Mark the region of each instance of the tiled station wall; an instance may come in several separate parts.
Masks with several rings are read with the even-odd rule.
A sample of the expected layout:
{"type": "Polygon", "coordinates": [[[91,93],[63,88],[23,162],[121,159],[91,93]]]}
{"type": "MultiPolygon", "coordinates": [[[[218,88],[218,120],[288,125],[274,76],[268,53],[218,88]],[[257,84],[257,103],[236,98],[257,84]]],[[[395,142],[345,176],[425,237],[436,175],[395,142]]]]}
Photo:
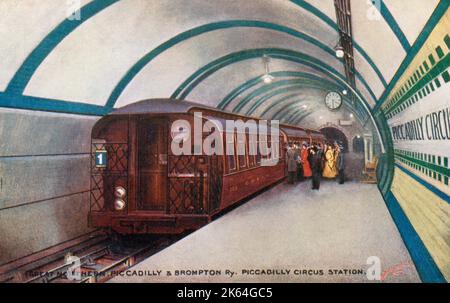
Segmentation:
{"type": "Polygon", "coordinates": [[[449,72],[450,54],[450,10],[447,11],[406,69],[381,108],[386,118],[392,135],[395,163],[394,178],[388,198],[388,205],[399,205],[403,214],[408,219],[401,221],[397,215],[397,223],[411,226],[419,238],[415,244],[411,241],[405,241],[413,255],[423,268],[421,274],[429,280],[442,279],[450,281],[450,190],[449,182],[450,172],[450,76],[449,72]],[[418,246],[424,246],[421,254],[418,246]],[[433,271],[433,265],[438,269],[433,271]]]}
{"type": "Polygon", "coordinates": [[[90,131],[97,118],[94,117],[12,109],[0,109],[0,259],[1,264],[74,238],[90,231],[87,225],[87,216],[89,205],[89,161],[90,131]]]}

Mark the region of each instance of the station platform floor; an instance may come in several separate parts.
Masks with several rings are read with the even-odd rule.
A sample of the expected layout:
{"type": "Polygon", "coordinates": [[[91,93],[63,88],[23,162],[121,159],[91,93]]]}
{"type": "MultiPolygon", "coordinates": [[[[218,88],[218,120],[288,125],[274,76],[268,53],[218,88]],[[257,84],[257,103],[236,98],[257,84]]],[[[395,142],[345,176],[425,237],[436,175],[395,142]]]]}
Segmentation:
{"type": "Polygon", "coordinates": [[[366,264],[370,256],[379,257],[382,282],[421,282],[409,254],[376,186],[354,182],[339,185],[334,181],[322,181],[320,191],[311,190],[310,180],[295,185],[280,184],[266,191],[260,195],[189,235],[109,281],[112,282],[369,282],[365,272],[375,263],[366,264]]]}

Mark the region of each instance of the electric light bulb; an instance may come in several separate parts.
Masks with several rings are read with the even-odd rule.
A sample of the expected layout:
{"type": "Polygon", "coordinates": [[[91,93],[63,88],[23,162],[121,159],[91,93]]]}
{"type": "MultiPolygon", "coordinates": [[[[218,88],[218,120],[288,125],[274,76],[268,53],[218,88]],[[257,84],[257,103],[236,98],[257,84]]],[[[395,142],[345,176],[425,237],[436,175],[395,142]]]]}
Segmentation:
{"type": "Polygon", "coordinates": [[[272,83],[272,82],[274,78],[274,77],[268,74],[266,74],[263,76],[263,80],[265,84],[269,84],[272,83]]]}

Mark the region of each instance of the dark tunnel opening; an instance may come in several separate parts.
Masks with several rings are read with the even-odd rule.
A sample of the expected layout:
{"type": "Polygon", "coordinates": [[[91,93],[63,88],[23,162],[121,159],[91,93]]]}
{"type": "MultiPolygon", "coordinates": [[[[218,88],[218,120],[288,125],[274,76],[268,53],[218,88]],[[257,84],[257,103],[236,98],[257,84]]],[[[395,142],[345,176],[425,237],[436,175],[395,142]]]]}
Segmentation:
{"type": "Polygon", "coordinates": [[[344,133],[338,129],[333,127],[325,127],[320,130],[325,136],[327,140],[327,144],[328,143],[334,144],[336,142],[342,146],[346,154],[349,151],[348,146],[348,140],[344,133]]]}

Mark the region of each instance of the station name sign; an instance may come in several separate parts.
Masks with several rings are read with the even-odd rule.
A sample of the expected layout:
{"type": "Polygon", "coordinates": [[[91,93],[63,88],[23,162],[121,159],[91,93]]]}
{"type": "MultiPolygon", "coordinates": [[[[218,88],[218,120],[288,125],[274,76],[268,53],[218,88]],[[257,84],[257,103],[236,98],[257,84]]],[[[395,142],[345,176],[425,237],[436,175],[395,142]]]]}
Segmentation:
{"type": "Polygon", "coordinates": [[[407,140],[411,141],[418,140],[450,140],[450,108],[446,108],[438,111],[433,112],[402,124],[396,125],[391,127],[392,135],[394,140],[407,140]]]}

